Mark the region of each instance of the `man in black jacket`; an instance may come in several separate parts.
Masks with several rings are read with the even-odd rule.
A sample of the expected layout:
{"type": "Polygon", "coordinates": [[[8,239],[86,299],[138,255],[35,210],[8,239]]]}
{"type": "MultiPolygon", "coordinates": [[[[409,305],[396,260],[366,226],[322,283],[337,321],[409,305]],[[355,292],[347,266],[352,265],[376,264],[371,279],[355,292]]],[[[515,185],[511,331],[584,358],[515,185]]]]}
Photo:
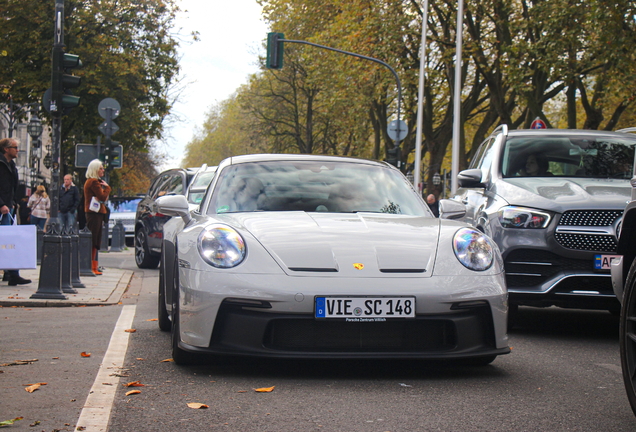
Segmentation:
{"type": "MultiPolygon", "coordinates": [[[[18,154],[18,141],[12,138],[5,138],[0,141],[0,225],[12,225],[12,219],[18,187],[18,174],[14,160],[18,154]]],[[[31,283],[31,280],[20,277],[18,270],[4,270],[4,276],[3,280],[8,280],[10,286],[14,286],[31,283]]]]}
{"type": "Polygon", "coordinates": [[[79,204],[79,200],[80,200],[78,188],[72,183],[72,178],[70,174],[66,174],[64,177],[64,182],[60,189],[59,196],[59,217],[62,230],[63,229],[72,230],[75,226],[75,212],[79,204]]]}

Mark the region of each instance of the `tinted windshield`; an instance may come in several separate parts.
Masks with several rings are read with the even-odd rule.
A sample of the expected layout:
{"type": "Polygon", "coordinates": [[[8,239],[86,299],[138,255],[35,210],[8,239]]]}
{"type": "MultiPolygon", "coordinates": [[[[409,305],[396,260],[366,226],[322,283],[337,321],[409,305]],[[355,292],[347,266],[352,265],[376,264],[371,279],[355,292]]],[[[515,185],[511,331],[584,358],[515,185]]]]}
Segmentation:
{"type": "Polygon", "coordinates": [[[141,198],[133,198],[135,199],[123,200],[114,200],[116,201],[110,200],[108,202],[108,206],[111,212],[121,212],[119,213],[128,212],[136,213],[138,203],[141,201],[141,198]]]}
{"type": "Polygon", "coordinates": [[[389,168],[344,162],[323,162],[309,161],[288,162],[275,161],[269,162],[238,164],[224,169],[216,184],[213,196],[208,210],[209,214],[252,211],[292,211],[345,213],[358,212],[372,212],[401,214],[423,216],[431,216],[423,202],[400,173],[389,168]]]}
{"type": "Polygon", "coordinates": [[[573,136],[569,137],[544,135],[536,136],[512,137],[508,139],[503,150],[502,171],[504,177],[556,176],[629,179],[632,177],[634,157],[634,146],[636,140],[625,138],[594,136],[573,136]]]}

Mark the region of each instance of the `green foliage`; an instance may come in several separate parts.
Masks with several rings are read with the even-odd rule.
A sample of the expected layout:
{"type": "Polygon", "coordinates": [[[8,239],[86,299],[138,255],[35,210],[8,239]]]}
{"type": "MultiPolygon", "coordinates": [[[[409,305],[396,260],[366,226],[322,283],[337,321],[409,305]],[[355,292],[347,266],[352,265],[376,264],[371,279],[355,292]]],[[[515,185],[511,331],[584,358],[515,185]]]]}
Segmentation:
{"type": "MultiPolygon", "coordinates": [[[[65,51],[79,55],[84,67],[73,70],[82,80],[82,84],[73,92],[82,99],[80,105],[63,118],[62,147],[62,164],[73,166],[74,144],[81,142],[95,142],[100,133],[97,128],[103,120],[98,114],[97,107],[100,101],[107,97],[115,98],[123,108],[116,122],[120,130],[113,138],[122,143],[125,149],[142,150],[149,148],[153,140],[162,137],[163,123],[171,108],[170,89],[175,84],[179,70],[177,54],[178,41],[173,33],[173,22],[178,8],[174,0],[65,0],[64,35],[65,51]]],[[[51,82],[51,57],[54,21],[54,2],[50,0],[0,0],[0,15],[4,17],[0,61],[0,103],[10,96],[18,104],[39,101],[51,82]]]]}

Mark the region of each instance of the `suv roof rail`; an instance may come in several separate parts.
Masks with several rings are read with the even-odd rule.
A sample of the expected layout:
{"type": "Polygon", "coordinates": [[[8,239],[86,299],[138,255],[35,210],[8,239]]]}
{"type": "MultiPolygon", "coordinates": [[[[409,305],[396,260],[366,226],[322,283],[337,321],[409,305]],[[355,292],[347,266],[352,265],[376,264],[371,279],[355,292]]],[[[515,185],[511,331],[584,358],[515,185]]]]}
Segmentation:
{"type": "Polygon", "coordinates": [[[501,124],[503,125],[499,125],[491,134],[492,135],[494,135],[500,132],[505,136],[507,137],[508,133],[508,126],[505,124],[501,124]]]}
{"type": "Polygon", "coordinates": [[[617,131],[617,132],[626,133],[632,133],[636,132],[636,127],[631,127],[627,128],[624,128],[617,131]]]}

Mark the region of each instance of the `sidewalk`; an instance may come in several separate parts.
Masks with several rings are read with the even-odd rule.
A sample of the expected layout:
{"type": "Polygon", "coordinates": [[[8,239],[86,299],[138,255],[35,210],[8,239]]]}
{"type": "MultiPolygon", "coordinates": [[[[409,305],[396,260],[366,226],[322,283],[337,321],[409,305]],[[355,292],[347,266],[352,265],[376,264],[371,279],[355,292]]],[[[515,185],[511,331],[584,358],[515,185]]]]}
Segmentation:
{"type": "Polygon", "coordinates": [[[0,282],[0,307],[58,307],[111,305],[118,304],[128,286],[133,275],[133,271],[113,268],[106,268],[101,276],[80,277],[81,282],[86,288],[75,288],[78,294],[63,294],[68,298],[64,300],[30,299],[31,295],[37,291],[40,277],[40,265],[35,269],[20,270],[20,276],[33,281],[29,284],[16,286],[8,286],[8,282],[0,282]]]}

